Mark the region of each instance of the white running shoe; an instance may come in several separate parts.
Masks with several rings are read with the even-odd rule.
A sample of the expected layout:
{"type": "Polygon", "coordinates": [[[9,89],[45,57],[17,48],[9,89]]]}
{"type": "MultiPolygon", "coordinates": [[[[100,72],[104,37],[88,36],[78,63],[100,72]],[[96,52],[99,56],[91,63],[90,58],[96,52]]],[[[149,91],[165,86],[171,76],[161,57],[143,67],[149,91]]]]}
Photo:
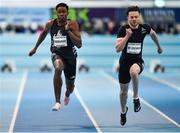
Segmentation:
{"type": "Polygon", "coordinates": [[[52,108],[52,111],[59,111],[61,106],[62,105],[58,102],[56,102],[52,108]]]}
{"type": "Polygon", "coordinates": [[[64,105],[67,106],[70,100],[70,98],[66,96],[65,95],[64,101],[64,105]]]}

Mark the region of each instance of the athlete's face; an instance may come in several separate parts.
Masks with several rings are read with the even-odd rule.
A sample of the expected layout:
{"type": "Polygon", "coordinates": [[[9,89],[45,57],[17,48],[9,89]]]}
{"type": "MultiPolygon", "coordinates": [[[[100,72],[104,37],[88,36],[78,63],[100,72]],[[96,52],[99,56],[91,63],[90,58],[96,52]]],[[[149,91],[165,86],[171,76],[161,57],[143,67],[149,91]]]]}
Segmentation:
{"type": "Polygon", "coordinates": [[[138,11],[132,11],[128,13],[128,20],[129,24],[133,27],[137,27],[135,26],[139,25],[140,21],[140,15],[138,11]]]}
{"type": "Polygon", "coordinates": [[[58,7],[56,11],[58,19],[59,19],[59,22],[65,22],[67,19],[68,12],[66,8],[66,7],[61,6],[59,7],[58,7]]]}

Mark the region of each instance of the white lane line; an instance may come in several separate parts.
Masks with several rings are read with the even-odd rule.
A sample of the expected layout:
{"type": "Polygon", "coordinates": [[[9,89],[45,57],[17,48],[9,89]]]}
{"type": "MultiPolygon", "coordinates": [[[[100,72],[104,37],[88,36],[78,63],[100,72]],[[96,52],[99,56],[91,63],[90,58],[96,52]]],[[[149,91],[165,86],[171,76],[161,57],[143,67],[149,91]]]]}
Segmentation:
{"type": "Polygon", "coordinates": [[[171,83],[166,80],[164,80],[154,77],[150,76],[147,74],[143,74],[143,76],[144,76],[158,82],[162,84],[164,84],[176,90],[180,91],[180,87],[177,86],[171,83]]]}
{"type": "Polygon", "coordinates": [[[10,125],[8,132],[9,133],[13,133],[15,123],[16,119],[18,113],[21,100],[24,89],[28,74],[28,72],[26,69],[23,74],[23,76],[20,83],[19,91],[16,103],[13,114],[10,125]]]}
{"type": "MultiPolygon", "coordinates": [[[[178,127],[180,127],[180,125],[175,121],[166,115],[158,109],[152,105],[142,98],[140,97],[141,100],[144,104],[158,113],[169,121],[178,127]]],[[[117,85],[118,85],[119,88],[119,82],[114,78],[105,72],[106,71],[101,70],[100,71],[104,76],[117,85]]],[[[133,95],[133,93],[130,89],[129,91],[129,94],[132,95],[133,95]]]]}
{"type": "Polygon", "coordinates": [[[102,133],[102,132],[97,123],[95,119],[92,114],[83,100],[80,94],[77,89],[77,87],[74,91],[77,98],[84,109],[87,114],[89,118],[92,122],[98,133],[102,133]]]}

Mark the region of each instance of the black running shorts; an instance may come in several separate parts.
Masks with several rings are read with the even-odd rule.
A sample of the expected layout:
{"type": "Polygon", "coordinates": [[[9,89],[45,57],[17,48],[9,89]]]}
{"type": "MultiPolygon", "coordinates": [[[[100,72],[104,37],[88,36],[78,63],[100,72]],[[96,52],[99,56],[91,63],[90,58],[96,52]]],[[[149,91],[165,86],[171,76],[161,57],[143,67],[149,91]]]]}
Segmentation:
{"type": "Polygon", "coordinates": [[[51,58],[54,66],[54,61],[57,59],[61,59],[63,61],[64,65],[64,74],[66,78],[70,80],[74,80],[76,76],[76,58],[66,58],[58,54],[54,53],[52,53],[51,58]]]}
{"type": "Polygon", "coordinates": [[[119,77],[119,82],[123,84],[129,83],[131,79],[129,71],[131,66],[135,63],[139,65],[140,69],[139,75],[143,70],[144,68],[144,62],[142,61],[136,61],[138,62],[133,62],[129,63],[125,64],[127,63],[120,63],[119,72],[118,79],[119,77]]]}

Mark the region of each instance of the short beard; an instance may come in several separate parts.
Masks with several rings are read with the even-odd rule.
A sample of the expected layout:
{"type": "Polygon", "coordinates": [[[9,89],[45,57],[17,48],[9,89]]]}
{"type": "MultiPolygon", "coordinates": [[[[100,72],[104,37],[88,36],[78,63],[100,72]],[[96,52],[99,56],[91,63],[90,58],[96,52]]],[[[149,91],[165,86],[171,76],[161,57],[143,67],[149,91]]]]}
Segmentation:
{"type": "Polygon", "coordinates": [[[135,23],[130,23],[131,26],[135,28],[139,25],[138,21],[137,23],[133,24],[135,23]]]}

